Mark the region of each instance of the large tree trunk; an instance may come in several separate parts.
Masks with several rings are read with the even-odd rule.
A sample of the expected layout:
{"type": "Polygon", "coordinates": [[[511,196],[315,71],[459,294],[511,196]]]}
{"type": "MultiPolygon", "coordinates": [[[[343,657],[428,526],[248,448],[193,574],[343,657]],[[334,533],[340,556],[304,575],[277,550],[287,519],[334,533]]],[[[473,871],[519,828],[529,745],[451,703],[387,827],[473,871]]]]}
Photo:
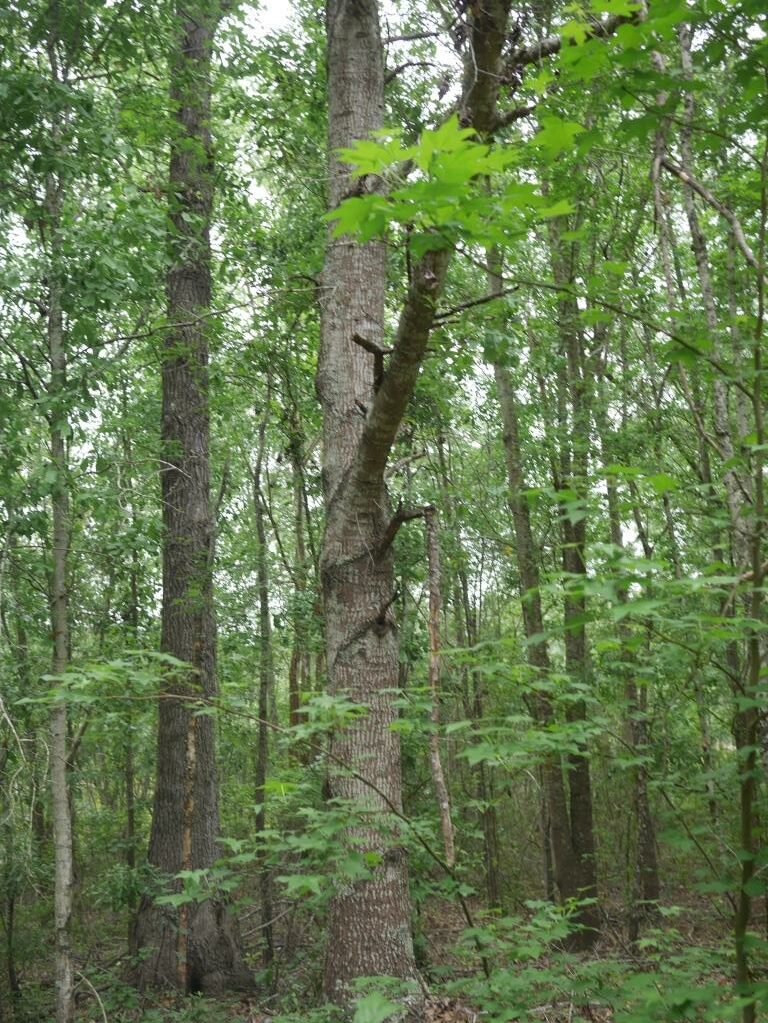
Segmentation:
{"type": "MultiPolygon", "coordinates": [[[[405,978],[415,976],[405,854],[396,841],[386,841],[372,821],[385,821],[388,811],[399,810],[401,794],[399,742],[391,727],[396,715],[393,696],[399,680],[396,626],[391,609],[395,594],[391,540],[399,522],[390,515],[384,472],[395,437],[418,377],[451,253],[445,249],[427,252],[414,267],[386,372],[374,389],[374,358],[383,358],[385,251],[381,241],[364,244],[330,237],[322,283],[321,349],[317,383],[324,421],[324,478],[326,525],[321,562],[330,689],[369,706],[367,715],[336,735],[333,745],[334,769],[331,784],[333,795],[352,801],[360,810],[360,825],[348,830],[349,843],[378,852],[383,858],[372,879],[340,888],[332,901],[324,986],[328,997],[343,1001],[349,980],[360,975],[387,974],[405,978]],[[338,769],[339,761],[352,767],[352,772],[338,769]]],[[[327,0],[330,176],[330,206],[335,207],[351,190],[347,170],[334,153],[381,127],[383,112],[383,60],[376,0],[327,0]]],[[[467,75],[463,105],[470,118],[487,107],[486,91],[497,92],[508,0],[502,0],[480,19],[483,37],[473,23],[474,75],[467,75]]],[[[355,187],[376,188],[376,179],[367,178],[355,187]]]]}
{"type": "MultiPolygon", "coordinates": [[[[171,100],[177,124],[170,162],[171,262],[167,283],[168,328],[163,361],[162,461],[161,468],[164,531],[163,564],[162,650],[192,666],[190,671],[179,670],[169,682],[159,709],[157,774],[148,862],[170,877],[182,870],[209,868],[218,856],[219,813],[213,718],[195,715],[189,697],[212,698],[217,694],[215,621],[212,601],[214,528],[210,500],[207,315],[211,305],[210,230],[213,184],[209,122],[211,45],[218,13],[210,3],[179,7],[177,47],[172,64],[171,100]]],[[[220,899],[180,907],[158,907],[146,896],[138,911],[134,947],[151,949],[135,968],[138,985],[213,993],[250,984],[243,964],[236,929],[220,899]]]]}
{"type": "MultiPolygon", "coordinates": [[[[326,627],[329,684],[332,691],[369,706],[369,713],[355,724],[333,737],[333,756],[354,767],[371,785],[339,770],[332,773],[332,796],[349,800],[361,809],[363,823],[347,833],[349,844],[380,853],[382,862],[370,880],[340,887],[332,901],[324,984],[328,998],[344,1001],[347,982],[358,976],[383,974],[405,978],[416,976],[410,926],[410,904],[405,850],[376,831],[374,821],[401,805],[401,775],[399,739],[390,727],[397,717],[393,699],[399,677],[397,634],[391,607],[394,594],[394,574],[391,548],[377,555],[389,518],[383,474],[364,488],[350,485],[350,472],[363,434],[365,410],[373,400],[373,356],[354,343],[356,333],[382,345],[385,282],[385,246],[379,241],[360,246],[346,239],[329,241],[323,278],[322,343],[318,382],[324,425],[323,471],[327,518],[321,561],[326,627]]],[[[350,186],[346,171],[333,154],[337,150],[383,126],[383,61],[376,0],[330,0],[328,7],[330,206],[335,208],[350,186]]]]}

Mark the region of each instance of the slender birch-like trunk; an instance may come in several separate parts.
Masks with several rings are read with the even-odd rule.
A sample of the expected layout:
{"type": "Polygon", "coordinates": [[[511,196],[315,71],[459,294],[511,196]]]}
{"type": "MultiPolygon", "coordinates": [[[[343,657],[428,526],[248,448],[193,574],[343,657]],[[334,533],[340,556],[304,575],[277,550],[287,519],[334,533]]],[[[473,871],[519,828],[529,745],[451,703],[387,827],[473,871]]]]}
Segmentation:
{"type": "MultiPolygon", "coordinates": [[[[267,416],[266,411],[260,423],[257,457],[253,472],[253,502],[257,544],[257,575],[259,598],[259,657],[258,732],[255,769],[256,829],[258,835],[266,828],[266,783],[269,760],[269,709],[274,687],[274,667],[272,645],[272,626],[269,599],[269,568],[262,479],[262,472],[265,454],[265,439],[267,416]]],[[[270,968],[274,958],[274,944],[272,924],[273,908],[271,875],[268,865],[260,855],[259,865],[259,886],[261,905],[261,932],[264,938],[263,961],[265,968],[270,968]]],[[[265,405],[269,405],[269,392],[265,405]]]]}
{"type": "MultiPolygon", "coordinates": [[[[51,620],[53,636],[52,673],[60,677],[67,669],[70,651],[67,570],[70,534],[67,450],[65,438],[67,426],[65,409],[67,360],[64,333],[58,245],[61,197],[58,183],[49,177],[46,187],[50,255],[52,259],[48,299],[48,351],[51,371],[49,392],[56,402],[50,417],[50,439],[51,461],[55,476],[52,498],[52,533],[51,620]]],[[[70,933],[73,891],[73,847],[72,818],[68,780],[67,705],[59,700],[51,710],[51,770],[53,829],[55,861],[56,1009],[57,1023],[70,1023],[74,1014],[74,980],[70,933]]]]}
{"type": "Polygon", "coordinates": [[[429,657],[429,680],[431,704],[430,765],[440,817],[446,863],[451,867],[455,864],[455,842],[449,794],[441,761],[439,728],[440,720],[440,587],[441,581],[439,539],[436,510],[431,505],[424,509],[428,557],[429,619],[430,652],[429,657]]]}

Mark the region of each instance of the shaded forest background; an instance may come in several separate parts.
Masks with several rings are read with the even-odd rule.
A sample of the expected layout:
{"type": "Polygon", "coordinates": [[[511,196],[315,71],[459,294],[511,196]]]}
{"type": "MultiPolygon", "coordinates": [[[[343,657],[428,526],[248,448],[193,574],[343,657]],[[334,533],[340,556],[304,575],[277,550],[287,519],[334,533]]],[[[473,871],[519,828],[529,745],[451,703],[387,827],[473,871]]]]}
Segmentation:
{"type": "Polygon", "coordinates": [[[384,1020],[758,1020],[766,997],[768,937],[764,832],[768,743],[766,695],[764,338],[768,188],[768,44],[762,3],[603,0],[581,3],[439,0],[296,0],[280,29],[254,4],[31,1],[0,10],[0,1000],[0,1021],[13,1021],[384,1020]]]}

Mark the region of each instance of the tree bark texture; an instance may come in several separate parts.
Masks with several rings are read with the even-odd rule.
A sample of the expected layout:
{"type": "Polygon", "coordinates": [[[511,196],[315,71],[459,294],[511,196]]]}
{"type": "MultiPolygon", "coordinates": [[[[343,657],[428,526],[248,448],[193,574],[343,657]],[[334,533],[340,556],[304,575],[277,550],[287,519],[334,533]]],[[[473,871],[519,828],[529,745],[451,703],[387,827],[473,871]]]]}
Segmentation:
{"type": "MultiPolygon", "coordinates": [[[[170,877],[182,870],[209,868],[218,856],[219,815],[214,722],[210,715],[195,716],[189,697],[212,698],[217,694],[215,620],[212,600],[214,528],[210,499],[207,318],[211,306],[210,227],[213,187],[210,129],[210,69],[212,40],[219,11],[212,3],[198,3],[177,8],[178,36],[172,63],[171,99],[177,126],[171,149],[169,193],[171,262],[167,280],[167,307],[170,326],[165,337],[162,377],[163,388],[161,480],[164,530],[163,563],[162,650],[192,666],[190,671],[174,671],[159,706],[157,773],[148,861],[170,877]]],[[[156,905],[145,895],[136,920],[134,947],[152,950],[135,968],[138,986],[214,992],[249,986],[249,976],[243,964],[237,931],[222,901],[215,899],[175,908],[156,905]]]]}
{"type": "MultiPolygon", "coordinates": [[[[386,274],[384,245],[380,241],[361,245],[346,238],[329,240],[323,277],[321,351],[317,385],[323,412],[323,476],[326,506],[326,527],[321,558],[329,685],[332,692],[369,706],[367,716],[333,736],[333,756],[352,767],[374,787],[342,771],[334,771],[330,780],[332,796],[353,802],[361,811],[364,823],[348,830],[348,844],[380,854],[382,861],[370,880],[340,886],[331,902],[324,984],[328,998],[345,1002],[348,982],[358,976],[387,975],[410,979],[416,975],[410,925],[406,851],[377,832],[374,820],[401,806],[401,768],[398,736],[390,727],[396,718],[394,696],[399,676],[397,633],[391,608],[395,585],[391,548],[378,552],[390,516],[382,466],[363,483],[355,475],[365,427],[365,418],[374,399],[374,356],[353,341],[355,334],[382,346],[386,274]]],[[[335,208],[350,188],[347,168],[338,161],[334,152],[383,126],[383,59],[376,0],[329,0],[327,11],[330,178],[330,207],[335,208]]]]}
{"type": "MultiPolygon", "coordinates": [[[[340,888],[332,902],[324,987],[328,997],[342,1002],[349,982],[354,976],[384,974],[405,978],[415,976],[405,853],[371,826],[374,819],[401,803],[400,743],[391,728],[395,715],[393,696],[399,681],[397,632],[391,609],[395,596],[391,518],[384,474],[391,448],[416,383],[451,253],[448,249],[427,252],[413,268],[386,370],[376,387],[373,350],[384,348],[385,249],[380,241],[358,244],[346,238],[329,238],[321,298],[321,349],[317,383],[323,414],[326,526],[321,563],[330,690],[368,706],[368,714],[334,737],[334,759],[349,765],[355,774],[335,769],[331,782],[332,795],[354,802],[362,811],[362,826],[350,830],[348,841],[381,854],[383,862],[370,880],[340,888]]],[[[371,134],[382,125],[384,98],[383,57],[376,0],[327,0],[330,206],[334,208],[351,190],[347,168],[335,157],[335,151],[371,134]]],[[[504,30],[492,31],[484,11],[471,31],[490,31],[482,60],[465,80],[465,110],[484,110],[486,89],[497,95],[504,30]]],[[[508,2],[492,3],[494,26],[503,28],[508,2]]],[[[368,176],[355,187],[376,188],[380,183],[368,176]]],[[[474,40],[473,53],[481,53],[480,39],[474,40]]]]}

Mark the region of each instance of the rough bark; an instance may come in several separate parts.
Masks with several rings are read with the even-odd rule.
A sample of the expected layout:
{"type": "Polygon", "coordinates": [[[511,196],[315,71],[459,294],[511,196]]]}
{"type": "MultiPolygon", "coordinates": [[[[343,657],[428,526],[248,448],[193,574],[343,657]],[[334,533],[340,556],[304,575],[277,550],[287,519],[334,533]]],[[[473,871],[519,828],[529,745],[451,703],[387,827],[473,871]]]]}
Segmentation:
{"type": "MultiPolygon", "coordinates": [[[[164,532],[161,649],[191,666],[190,671],[178,670],[169,680],[159,709],[157,773],[148,861],[170,877],[185,869],[207,869],[216,861],[219,824],[214,721],[209,715],[197,716],[189,706],[189,696],[212,698],[217,694],[215,621],[212,601],[214,524],[210,502],[207,317],[211,306],[210,227],[213,185],[210,131],[210,67],[212,39],[219,12],[210,2],[177,8],[178,32],[172,63],[171,101],[177,125],[170,159],[171,263],[167,280],[167,309],[170,324],[164,343],[161,478],[164,532]]],[[[250,978],[242,962],[238,934],[222,900],[214,899],[176,909],[157,905],[146,895],[138,909],[133,946],[151,951],[136,965],[135,978],[139,986],[213,992],[249,986],[250,978]]]]}
{"type": "MultiPolygon", "coordinates": [[[[327,517],[321,557],[329,688],[369,707],[367,716],[333,736],[333,757],[351,765],[371,786],[337,769],[329,780],[332,797],[351,801],[361,814],[361,826],[348,829],[347,843],[379,854],[381,862],[369,880],[340,886],[331,903],[324,983],[326,995],[333,1001],[347,1001],[349,981],[358,976],[383,974],[405,978],[415,978],[405,851],[378,832],[373,821],[401,803],[399,738],[390,728],[396,717],[392,695],[398,684],[398,653],[395,624],[391,609],[394,592],[392,549],[377,554],[390,517],[382,470],[392,441],[381,435],[378,444],[365,443],[366,473],[359,473],[362,440],[374,395],[373,356],[353,341],[356,334],[376,343],[383,338],[385,250],[381,241],[359,245],[347,239],[329,239],[323,276],[321,351],[317,385],[323,412],[323,476],[327,517]],[[375,465],[369,449],[376,447],[375,465]]],[[[330,0],[327,10],[330,179],[330,206],[335,207],[350,188],[347,170],[336,158],[335,151],[381,127],[383,115],[383,64],[377,5],[373,0],[330,0]]],[[[393,409],[381,432],[393,437],[400,418],[393,409]]]]}
{"type": "MultiPolygon", "coordinates": [[[[336,771],[330,781],[333,795],[356,803],[363,823],[348,833],[349,842],[379,852],[384,860],[371,879],[342,888],[332,900],[324,985],[327,997],[344,1002],[349,980],[360,975],[388,974],[405,978],[415,976],[405,853],[371,825],[390,807],[400,807],[401,789],[399,742],[390,727],[396,714],[392,699],[399,680],[396,626],[391,609],[395,597],[391,521],[384,475],[389,454],[418,377],[451,253],[448,249],[427,252],[413,268],[386,372],[377,381],[373,351],[383,349],[385,254],[382,242],[362,244],[331,237],[327,246],[321,301],[321,349],[317,383],[323,414],[326,526],[321,561],[329,687],[369,706],[367,715],[334,736],[334,757],[353,766],[359,778],[336,771]]],[[[384,74],[377,5],[374,0],[327,0],[330,207],[350,193],[348,172],[334,153],[382,127],[384,74]]],[[[485,108],[477,90],[497,91],[500,52],[494,53],[470,83],[475,90],[471,110],[485,108]]],[[[364,187],[378,188],[376,180],[366,179],[364,187]]],[[[501,47],[504,35],[496,34],[496,44],[501,47]]]]}

